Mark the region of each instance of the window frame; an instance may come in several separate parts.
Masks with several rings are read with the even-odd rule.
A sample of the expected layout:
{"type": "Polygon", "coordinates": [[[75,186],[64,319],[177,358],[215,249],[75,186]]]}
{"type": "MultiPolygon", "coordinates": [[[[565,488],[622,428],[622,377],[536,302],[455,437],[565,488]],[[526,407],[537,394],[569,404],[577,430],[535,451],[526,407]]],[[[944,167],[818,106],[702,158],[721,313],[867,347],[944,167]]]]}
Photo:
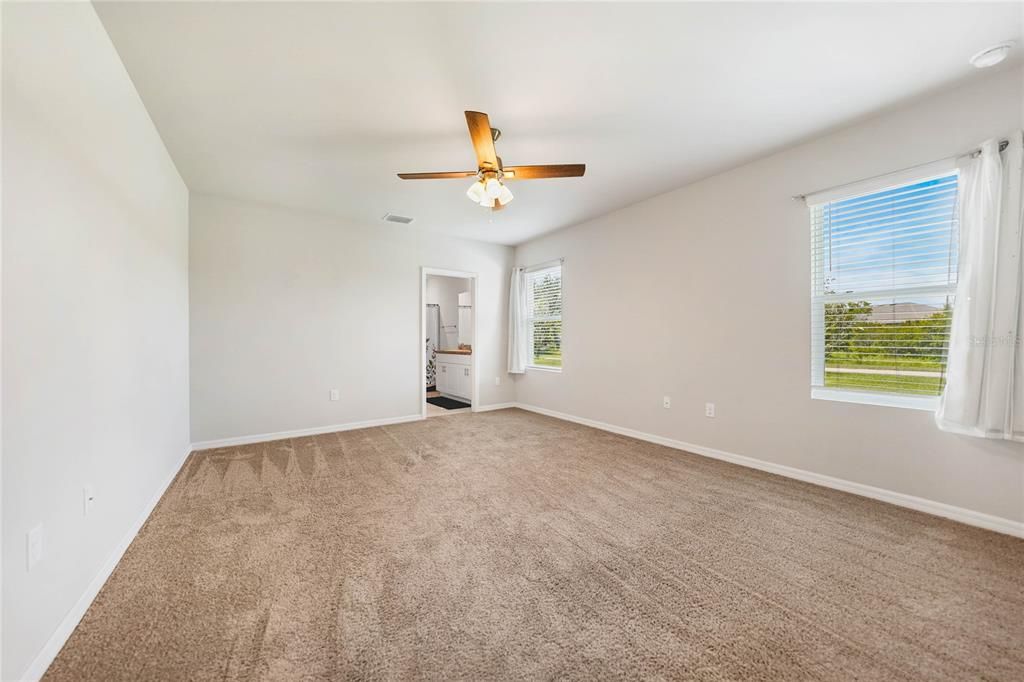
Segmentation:
{"type": "Polygon", "coordinates": [[[564,338],[564,324],[563,320],[564,314],[564,259],[556,259],[524,268],[527,287],[524,293],[527,299],[527,317],[526,321],[529,335],[529,350],[528,354],[529,360],[524,367],[528,370],[534,370],[553,373],[561,373],[564,365],[564,354],[559,366],[541,365],[535,364],[534,329],[534,323],[538,321],[558,321],[561,325],[559,335],[559,350],[562,351],[562,342],[564,338]],[[533,313],[532,298],[533,294],[532,289],[529,285],[530,275],[542,271],[555,269],[557,267],[559,278],[559,293],[562,303],[562,312],[557,316],[549,316],[535,317],[533,313]]]}
{"type": "Polygon", "coordinates": [[[823,238],[820,228],[822,222],[816,219],[816,211],[827,203],[855,198],[954,174],[957,176],[957,197],[961,190],[959,169],[953,158],[931,164],[828,190],[805,198],[811,225],[811,315],[810,319],[811,355],[810,397],[815,400],[822,400],[889,407],[934,411],[938,408],[940,396],[827,387],[824,383],[825,375],[825,345],[824,320],[826,304],[858,301],[868,299],[900,298],[909,296],[954,297],[954,311],[957,284],[900,287],[850,293],[828,294],[824,291],[824,262],[815,256],[815,252],[823,238]]]}

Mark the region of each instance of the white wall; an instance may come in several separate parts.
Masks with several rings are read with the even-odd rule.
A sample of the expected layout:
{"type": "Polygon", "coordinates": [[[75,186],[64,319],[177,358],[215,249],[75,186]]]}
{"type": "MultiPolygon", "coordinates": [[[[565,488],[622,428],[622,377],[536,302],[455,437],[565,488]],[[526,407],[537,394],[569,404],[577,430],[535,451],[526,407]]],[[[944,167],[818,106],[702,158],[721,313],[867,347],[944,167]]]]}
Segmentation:
{"type": "Polygon", "coordinates": [[[1024,520],[1024,445],[987,441],[941,433],[928,412],[810,400],[810,295],[809,228],[806,208],[791,196],[953,155],[1022,124],[1022,72],[1018,69],[981,80],[680,189],[519,246],[515,262],[524,266],[564,256],[564,366],[561,374],[531,371],[515,381],[519,402],[937,501],[1018,521],[1024,520]],[[717,418],[703,417],[704,402],[716,402],[717,418]],[[661,408],[662,395],[672,395],[672,409],[661,408]]]}
{"type": "Polygon", "coordinates": [[[422,401],[421,266],[479,273],[477,356],[481,405],[513,401],[514,388],[505,371],[507,285],[514,250],[509,247],[441,236],[409,226],[348,224],[328,216],[194,194],[191,203],[190,282],[192,409],[192,442],[420,415],[422,401]],[[328,401],[331,388],[341,389],[340,401],[328,401]]]}
{"type": "Polygon", "coordinates": [[[20,678],[162,488],[178,468],[188,448],[187,191],[90,3],[3,3],[3,400],[3,679],[20,678]],[[26,532],[40,522],[44,528],[44,556],[30,573],[26,568],[26,532]],[[97,498],[89,518],[83,515],[83,485],[93,485],[97,498]]]}
{"type": "Polygon", "coordinates": [[[459,324],[459,293],[471,292],[471,281],[467,279],[441,276],[427,275],[425,296],[427,304],[438,304],[440,312],[440,323],[442,327],[442,333],[438,348],[443,349],[457,348],[461,338],[471,338],[471,330],[463,330],[459,324]]]}

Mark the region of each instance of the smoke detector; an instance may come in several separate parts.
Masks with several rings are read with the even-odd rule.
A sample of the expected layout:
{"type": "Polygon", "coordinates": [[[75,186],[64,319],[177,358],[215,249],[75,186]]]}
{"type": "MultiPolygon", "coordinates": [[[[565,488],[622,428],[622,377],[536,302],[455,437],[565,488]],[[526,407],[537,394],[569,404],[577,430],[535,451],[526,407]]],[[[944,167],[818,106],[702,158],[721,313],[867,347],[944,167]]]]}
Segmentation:
{"type": "Polygon", "coordinates": [[[1009,41],[983,49],[971,57],[969,61],[975,68],[987,68],[998,64],[1005,60],[1014,45],[1014,41],[1009,41]]]}
{"type": "Polygon", "coordinates": [[[395,223],[403,224],[407,224],[412,223],[414,219],[410,217],[395,214],[388,212],[381,218],[385,221],[395,223]]]}

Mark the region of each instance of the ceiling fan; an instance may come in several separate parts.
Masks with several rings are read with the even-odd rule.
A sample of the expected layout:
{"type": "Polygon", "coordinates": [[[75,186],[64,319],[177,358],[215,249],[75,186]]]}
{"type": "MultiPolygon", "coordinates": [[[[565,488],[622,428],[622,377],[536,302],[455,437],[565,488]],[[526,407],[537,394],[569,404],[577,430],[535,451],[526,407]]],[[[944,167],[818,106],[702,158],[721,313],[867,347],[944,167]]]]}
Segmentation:
{"type": "Polygon", "coordinates": [[[584,176],[586,164],[503,166],[501,158],[496,155],[494,143],[501,137],[501,130],[491,127],[486,113],[466,111],[465,115],[478,162],[478,169],[474,171],[419,173],[399,173],[398,177],[404,180],[425,179],[447,179],[473,177],[477,179],[466,193],[469,198],[484,207],[499,210],[514,198],[504,181],[510,179],[521,180],[584,176]]]}

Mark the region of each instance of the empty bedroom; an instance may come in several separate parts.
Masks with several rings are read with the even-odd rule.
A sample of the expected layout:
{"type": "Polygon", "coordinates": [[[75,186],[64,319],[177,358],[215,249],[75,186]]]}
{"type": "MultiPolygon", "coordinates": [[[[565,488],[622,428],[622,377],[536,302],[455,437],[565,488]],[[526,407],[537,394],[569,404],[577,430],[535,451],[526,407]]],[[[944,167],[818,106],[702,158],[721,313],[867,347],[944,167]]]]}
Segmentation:
{"type": "Polygon", "coordinates": [[[1024,2],[226,2],[45,1],[1,3],[0,221],[0,679],[46,681],[660,679],[729,680],[1024,680],[1024,2]]]}

